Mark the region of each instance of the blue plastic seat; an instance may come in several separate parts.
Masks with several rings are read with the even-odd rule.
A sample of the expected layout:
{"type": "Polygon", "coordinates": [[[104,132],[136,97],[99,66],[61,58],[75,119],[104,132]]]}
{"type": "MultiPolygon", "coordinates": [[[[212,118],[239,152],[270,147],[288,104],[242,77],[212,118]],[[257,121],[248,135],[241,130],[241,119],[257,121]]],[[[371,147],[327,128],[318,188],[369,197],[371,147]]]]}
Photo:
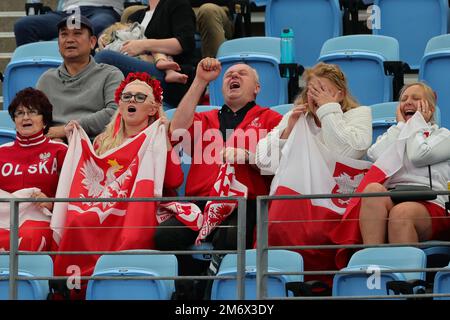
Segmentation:
{"type": "Polygon", "coordinates": [[[389,272],[389,270],[400,269],[415,269],[426,268],[426,255],[422,250],[412,247],[390,247],[386,248],[369,248],[358,251],[351,258],[346,268],[341,271],[365,271],[364,273],[346,274],[336,274],[333,280],[333,296],[364,296],[387,295],[386,283],[389,281],[406,281],[416,279],[421,280],[425,280],[425,272],[406,272],[402,273],[396,272],[389,272]],[[375,280],[372,288],[369,284],[373,282],[368,277],[375,277],[373,268],[377,268],[380,272],[379,286],[378,288],[375,280]]]}
{"type": "MultiPolygon", "coordinates": [[[[447,268],[448,270],[443,271],[439,271],[436,275],[434,280],[433,293],[442,294],[450,294],[450,263],[447,268]]],[[[450,296],[448,297],[436,297],[433,299],[438,300],[450,300],[450,296]]]]}
{"type": "Polygon", "coordinates": [[[442,114],[442,126],[450,129],[450,91],[447,84],[450,82],[450,35],[444,35],[432,38],[427,44],[423,58],[422,57],[419,73],[419,80],[423,81],[429,85],[436,92],[437,98],[437,103],[440,105],[442,114]]]}
{"type": "MultiPolygon", "coordinates": [[[[175,290],[174,280],[89,280],[86,296],[86,300],[169,300],[175,290]]],[[[136,254],[138,255],[104,255],[100,257],[94,269],[93,276],[177,276],[178,272],[178,266],[176,256],[168,254],[154,255],[136,254]]]]}
{"type": "Polygon", "coordinates": [[[257,5],[266,5],[265,14],[265,35],[272,37],[280,37],[282,30],[286,28],[292,28],[294,32],[295,48],[295,62],[304,66],[309,67],[315,64],[323,44],[328,39],[342,35],[342,12],[340,11],[339,0],[268,0],[266,1],[253,1],[257,5]]]}
{"type": "Polygon", "coordinates": [[[374,5],[378,6],[380,14],[380,29],[375,28],[371,31],[376,35],[382,35],[394,37],[399,41],[400,47],[400,59],[404,62],[408,63],[412,69],[418,69],[428,40],[433,37],[447,33],[447,28],[448,0],[375,0],[374,5]]]}
{"type": "Polygon", "coordinates": [[[23,45],[16,48],[12,57],[5,70],[4,76],[3,89],[4,102],[3,103],[4,109],[7,109],[12,100],[15,96],[17,92],[27,87],[34,87],[42,74],[50,68],[56,68],[63,62],[59,52],[57,41],[42,41],[23,45]]]}
{"type": "Polygon", "coordinates": [[[288,101],[287,79],[281,77],[279,72],[280,54],[280,39],[271,37],[245,37],[226,41],[218,48],[217,59],[222,63],[222,71],[218,78],[210,83],[209,87],[210,97],[210,104],[215,105],[223,105],[224,101],[222,91],[223,76],[229,67],[237,63],[242,63],[247,64],[253,68],[258,72],[261,89],[256,99],[257,103],[262,106],[271,106],[289,102],[288,101]]]}
{"type": "Polygon", "coordinates": [[[347,78],[351,94],[363,105],[392,101],[393,97],[393,76],[385,75],[384,61],[400,61],[399,45],[398,41],[391,37],[367,35],[351,35],[334,38],[326,41],[323,46],[318,60],[327,63],[338,65],[342,70],[347,78]]]}
{"type": "MultiPolygon", "coordinates": [[[[268,272],[303,272],[303,257],[298,253],[293,251],[283,250],[268,250],[268,272]]],[[[245,300],[256,300],[256,249],[251,249],[246,251],[245,270],[245,300]]],[[[285,286],[287,282],[303,282],[303,275],[268,275],[266,279],[267,283],[267,291],[268,297],[286,297],[286,291],[285,286]]],[[[232,300],[236,299],[236,279],[216,279],[213,283],[211,294],[211,300],[232,300]]],[[[220,265],[217,275],[225,276],[236,276],[237,272],[237,254],[227,254],[223,259],[220,265]]]]}
{"type": "Polygon", "coordinates": [[[293,108],[293,104],[285,104],[281,105],[278,105],[271,108],[273,110],[281,114],[282,115],[286,114],[288,112],[293,108]]]}
{"type": "MultiPolygon", "coordinates": [[[[372,117],[373,139],[373,143],[376,142],[376,139],[385,132],[386,132],[389,127],[397,123],[396,118],[396,112],[399,102],[385,102],[387,103],[382,103],[371,105],[372,117]]],[[[441,114],[440,109],[437,105],[434,115],[435,122],[439,127],[441,124],[441,114]]]]}
{"type": "MultiPolygon", "coordinates": [[[[22,277],[49,277],[53,276],[53,262],[50,256],[46,255],[19,255],[19,271],[18,275],[22,277]]],[[[17,296],[19,300],[46,300],[49,293],[49,287],[48,280],[17,280],[17,296]]],[[[0,255],[0,276],[9,276],[9,255],[0,255]]],[[[9,281],[1,279],[0,282],[0,300],[5,300],[9,299],[9,281]]]]}

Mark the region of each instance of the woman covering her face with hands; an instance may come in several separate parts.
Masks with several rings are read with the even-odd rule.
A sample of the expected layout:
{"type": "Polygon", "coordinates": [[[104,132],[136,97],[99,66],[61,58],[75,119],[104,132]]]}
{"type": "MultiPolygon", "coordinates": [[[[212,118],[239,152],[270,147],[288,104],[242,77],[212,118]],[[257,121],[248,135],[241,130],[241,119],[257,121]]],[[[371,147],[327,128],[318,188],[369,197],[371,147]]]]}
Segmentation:
{"type": "Polygon", "coordinates": [[[279,125],[275,128],[263,139],[258,142],[256,153],[256,163],[258,167],[269,173],[275,174],[281,155],[281,150],[300,116],[304,113],[318,137],[331,152],[354,159],[360,159],[364,156],[372,141],[372,121],[370,108],[360,106],[350,94],[345,76],[337,65],[327,64],[321,62],[310,69],[305,70],[304,79],[306,84],[304,89],[295,101],[293,109],[284,115],[279,125]],[[279,156],[276,158],[272,158],[274,154],[279,156]]]}

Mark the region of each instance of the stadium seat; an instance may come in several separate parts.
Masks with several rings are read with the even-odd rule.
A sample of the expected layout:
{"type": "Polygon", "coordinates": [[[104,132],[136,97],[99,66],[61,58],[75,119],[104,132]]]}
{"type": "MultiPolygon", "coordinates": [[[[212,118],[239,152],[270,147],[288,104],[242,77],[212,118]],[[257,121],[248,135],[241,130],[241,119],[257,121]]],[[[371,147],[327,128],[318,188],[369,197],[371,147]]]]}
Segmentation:
{"type": "Polygon", "coordinates": [[[15,127],[15,125],[10,116],[7,110],[0,110],[0,145],[9,142],[14,141],[16,136],[15,127]]]}
{"type": "MultiPolygon", "coordinates": [[[[392,281],[425,280],[425,272],[407,272],[401,273],[388,271],[395,269],[415,269],[426,268],[426,255],[422,250],[412,247],[390,247],[386,248],[366,248],[355,253],[351,258],[347,267],[340,271],[366,271],[362,273],[344,274],[335,274],[333,281],[333,296],[364,296],[387,295],[387,282],[392,281]],[[379,277],[375,274],[376,270],[380,272],[379,277]]],[[[418,286],[423,288],[422,283],[418,286]]]]}
{"type": "MultiPolygon", "coordinates": [[[[99,258],[94,269],[93,276],[129,276],[134,277],[143,276],[168,277],[177,276],[178,272],[178,265],[175,255],[167,254],[156,255],[136,254],[131,255],[104,255],[99,258]]],[[[87,300],[169,300],[175,290],[174,280],[97,280],[93,279],[88,282],[86,297],[87,300]]],[[[156,252],[153,250],[147,250],[150,252],[156,252]]]]}
{"type": "Polygon", "coordinates": [[[26,44],[16,48],[10,61],[6,67],[4,75],[3,88],[3,93],[4,97],[3,108],[6,110],[17,92],[27,87],[34,87],[42,74],[50,68],[56,68],[63,62],[59,52],[57,41],[42,41],[26,44]]]}
{"type": "MultiPolygon", "coordinates": [[[[386,132],[389,127],[397,123],[396,118],[396,111],[399,102],[388,102],[384,103],[375,104],[371,105],[372,117],[373,139],[373,143],[376,142],[376,139],[385,132],[386,132]]],[[[434,116],[436,124],[440,127],[441,121],[441,114],[440,109],[437,105],[434,116]]]]}
{"type": "MultiPolygon", "coordinates": [[[[19,255],[19,271],[18,275],[22,277],[53,277],[53,261],[49,255],[19,255]]],[[[49,293],[49,284],[48,280],[33,280],[17,280],[17,296],[19,300],[46,300],[49,293]]],[[[9,276],[9,255],[0,255],[0,277],[9,276]]],[[[9,299],[9,283],[8,279],[0,279],[0,300],[5,300],[9,299]]]]}
{"type": "MultiPolygon", "coordinates": [[[[268,250],[268,272],[303,272],[303,258],[299,253],[286,250],[268,250]]],[[[245,300],[256,300],[256,249],[246,250],[245,266],[245,300]]],[[[286,283],[293,282],[303,282],[303,275],[267,275],[267,291],[268,297],[286,297],[286,283]]],[[[215,279],[212,286],[211,296],[211,300],[236,300],[236,279],[215,279]]],[[[228,254],[223,258],[218,271],[217,276],[237,276],[237,254],[228,254]]]]}
{"type": "Polygon", "coordinates": [[[342,35],[342,12],[340,11],[339,0],[274,0],[256,1],[252,1],[257,5],[266,5],[265,12],[265,35],[272,37],[280,37],[282,29],[290,28],[294,31],[295,47],[295,62],[304,66],[309,67],[315,64],[323,44],[328,39],[342,35]]]}
{"type": "MultiPolygon", "coordinates": [[[[433,293],[440,294],[450,294],[450,263],[447,267],[448,270],[443,271],[439,271],[436,275],[434,282],[433,293]]],[[[438,300],[450,300],[450,296],[448,297],[436,297],[433,299],[438,300]]]]}
{"type": "Polygon", "coordinates": [[[399,44],[397,40],[391,37],[367,35],[352,35],[347,36],[338,37],[328,40],[323,44],[318,61],[338,65],[342,70],[347,78],[351,94],[363,105],[370,105],[376,103],[387,102],[393,100],[393,75],[386,75],[384,63],[388,61],[400,61],[399,44]]]}
{"type": "Polygon", "coordinates": [[[400,59],[409,64],[411,69],[419,69],[420,61],[423,55],[425,47],[430,38],[447,33],[448,7],[448,0],[442,0],[375,0],[374,3],[378,8],[380,15],[379,28],[373,28],[372,32],[376,35],[382,35],[394,37],[399,41],[400,47],[400,59]]]}
{"type": "Polygon", "coordinates": [[[282,115],[286,114],[288,112],[293,108],[293,104],[285,104],[281,105],[278,105],[271,108],[273,110],[281,114],[282,115]]]}
{"type": "Polygon", "coordinates": [[[280,39],[269,37],[245,37],[226,41],[218,48],[217,59],[222,63],[222,71],[218,78],[210,83],[209,87],[210,97],[210,104],[215,105],[223,105],[224,102],[222,92],[223,76],[229,67],[237,63],[245,63],[257,70],[261,87],[261,89],[256,99],[257,103],[262,106],[271,106],[286,103],[288,102],[288,83],[286,78],[282,78],[279,71],[280,55],[280,39]]]}
{"type": "Polygon", "coordinates": [[[447,84],[450,82],[450,36],[448,34],[432,38],[427,44],[424,55],[421,61],[419,72],[419,80],[423,81],[429,85],[436,92],[437,98],[437,103],[441,106],[442,118],[442,126],[446,128],[450,128],[450,91],[447,84]]]}

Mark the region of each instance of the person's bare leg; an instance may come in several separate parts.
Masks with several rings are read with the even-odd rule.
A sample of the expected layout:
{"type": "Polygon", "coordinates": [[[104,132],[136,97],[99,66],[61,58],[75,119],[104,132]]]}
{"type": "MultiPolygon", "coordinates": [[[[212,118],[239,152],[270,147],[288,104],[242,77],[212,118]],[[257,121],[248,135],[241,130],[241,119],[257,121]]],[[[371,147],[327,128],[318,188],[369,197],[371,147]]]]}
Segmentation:
{"type": "MultiPolygon", "coordinates": [[[[387,219],[389,214],[389,210],[392,208],[393,204],[390,197],[370,197],[361,199],[361,206],[359,220],[360,230],[364,244],[380,244],[386,242],[387,226],[387,219]]],[[[377,183],[371,183],[364,189],[364,193],[387,192],[386,188],[382,185],[377,183]]]]}
{"type": "Polygon", "coordinates": [[[166,72],[165,81],[168,83],[180,83],[185,84],[187,81],[188,80],[188,76],[179,72],[172,70],[166,70],[166,72]]]}
{"type": "Polygon", "coordinates": [[[426,208],[423,204],[416,202],[403,202],[393,207],[389,214],[388,229],[388,235],[389,243],[410,243],[429,240],[432,235],[432,225],[431,218],[426,208]]]}

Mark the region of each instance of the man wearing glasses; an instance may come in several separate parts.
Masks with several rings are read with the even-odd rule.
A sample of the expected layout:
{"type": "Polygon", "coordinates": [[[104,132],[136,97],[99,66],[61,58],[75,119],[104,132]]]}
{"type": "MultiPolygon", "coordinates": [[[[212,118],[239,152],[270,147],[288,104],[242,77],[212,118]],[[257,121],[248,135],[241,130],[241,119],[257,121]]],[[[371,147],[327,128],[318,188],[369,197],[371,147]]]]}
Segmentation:
{"type": "Polygon", "coordinates": [[[86,17],[78,15],[72,15],[61,20],[58,24],[58,40],[59,50],[63,59],[62,65],[57,68],[50,69],[41,76],[36,87],[45,93],[54,107],[53,112],[54,125],[49,130],[47,136],[52,139],[65,139],[64,126],[71,120],[76,120],[86,132],[91,139],[103,131],[117,108],[114,98],[114,92],[124,77],[118,68],[113,66],[96,63],[91,55],[91,51],[95,46],[97,40],[93,33],[93,28],[91,23],[86,17]]]}

